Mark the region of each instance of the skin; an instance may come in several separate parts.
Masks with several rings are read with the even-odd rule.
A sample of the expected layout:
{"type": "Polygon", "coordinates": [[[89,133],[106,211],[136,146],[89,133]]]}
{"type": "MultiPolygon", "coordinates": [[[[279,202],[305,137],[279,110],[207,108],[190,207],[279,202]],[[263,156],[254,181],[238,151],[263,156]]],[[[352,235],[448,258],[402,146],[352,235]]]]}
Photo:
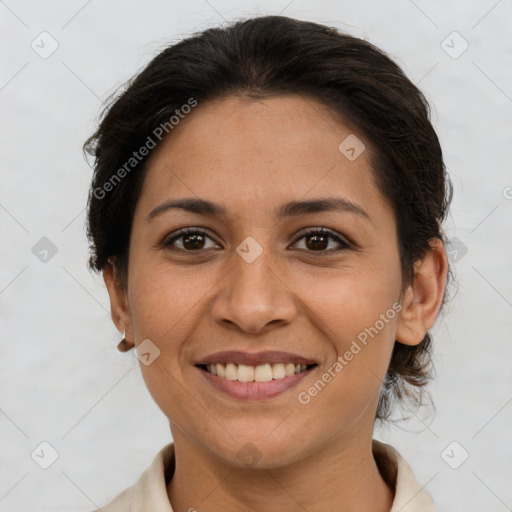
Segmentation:
{"type": "Polygon", "coordinates": [[[381,382],[386,374],[395,340],[408,345],[419,344],[434,322],[442,304],[448,264],[442,242],[434,240],[425,258],[416,264],[414,281],[408,285],[402,282],[395,220],[391,206],[374,183],[367,150],[351,162],[337,148],[349,134],[359,134],[356,128],[313,99],[292,95],[256,100],[230,97],[198,105],[151,155],[142,192],[136,208],[130,242],[127,286],[118,282],[110,264],[103,271],[111,302],[112,318],[127,340],[136,345],[149,338],[162,352],[149,366],[141,364],[141,371],[151,395],[168,418],[176,450],[176,470],[167,490],[174,512],[197,511],[301,510],[314,511],[390,511],[394,494],[380,474],[372,454],[372,435],[381,382]],[[264,351],[275,350],[292,352],[317,361],[319,366],[296,387],[265,401],[244,401],[223,395],[207,382],[193,363],[220,350],[264,351]],[[329,369],[364,329],[372,325],[398,301],[402,309],[307,405],[296,399],[329,369]],[[273,211],[287,201],[340,196],[362,207],[370,218],[348,211],[317,212],[289,218],[275,218],[273,211]],[[227,207],[226,218],[211,217],[176,209],[166,211],[148,221],[149,212],[167,200],[187,197],[203,198],[227,207]],[[319,250],[298,232],[308,227],[325,228],[354,243],[346,248],[330,237],[319,250]],[[186,245],[186,235],[164,248],[160,242],[185,226],[208,231],[202,245],[186,245]],[[264,252],[249,264],[235,250],[248,235],[255,239],[264,252]],[[253,444],[260,459],[252,467],[236,455],[248,442],[253,444]]]}

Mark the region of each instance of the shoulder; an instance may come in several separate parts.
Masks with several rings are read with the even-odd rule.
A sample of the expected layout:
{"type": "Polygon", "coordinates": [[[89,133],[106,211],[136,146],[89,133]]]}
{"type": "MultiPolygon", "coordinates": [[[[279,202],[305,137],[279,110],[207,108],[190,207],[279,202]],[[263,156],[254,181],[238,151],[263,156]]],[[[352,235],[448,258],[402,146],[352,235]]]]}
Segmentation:
{"type": "Polygon", "coordinates": [[[373,454],[383,478],[386,482],[394,491],[395,495],[392,508],[390,512],[437,512],[431,496],[425,488],[417,480],[411,468],[397,450],[390,445],[381,442],[374,439],[372,446],[373,454]]]}
{"type": "Polygon", "coordinates": [[[137,482],[120,493],[114,499],[104,506],[91,512],[130,512],[133,510],[152,510],[152,512],[172,512],[167,494],[167,482],[171,479],[174,472],[174,443],[169,443],[158,452],[150,466],[146,468],[137,481],[137,482]]]}
{"type": "Polygon", "coordinates": [[[110,502],[106,505],[99,508],[91,512],[128,512],[132,511],[131,506],[135,484],[128,488],[123,491],[110,502]]]}

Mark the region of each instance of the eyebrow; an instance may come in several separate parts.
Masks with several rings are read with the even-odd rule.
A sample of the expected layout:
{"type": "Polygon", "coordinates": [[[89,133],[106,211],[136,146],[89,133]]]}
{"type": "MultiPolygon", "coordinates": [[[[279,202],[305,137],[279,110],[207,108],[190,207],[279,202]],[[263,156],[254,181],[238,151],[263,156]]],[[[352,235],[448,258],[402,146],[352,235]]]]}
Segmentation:
{"type": "MultiPolygon", "coordinates": [[[[328,197],[310,200],[298,201],[292,201],[284,204],[275,211],[275,216],[279,218],[283,218],[321,212],[336,211],[341,211],[358,215],[372,221],[367,212],[359,205],[345,198],[339,197],[328,197]]],[[[149,221],[167,211],[174,209],[180,209],[201,215],[213,217],[224,217],[228,214],[225,207],[221,205],[207,200],[195,198],[182,198],[180,199],[168,200],[153,209],[149,214],[146,220],[149,221]]]]}

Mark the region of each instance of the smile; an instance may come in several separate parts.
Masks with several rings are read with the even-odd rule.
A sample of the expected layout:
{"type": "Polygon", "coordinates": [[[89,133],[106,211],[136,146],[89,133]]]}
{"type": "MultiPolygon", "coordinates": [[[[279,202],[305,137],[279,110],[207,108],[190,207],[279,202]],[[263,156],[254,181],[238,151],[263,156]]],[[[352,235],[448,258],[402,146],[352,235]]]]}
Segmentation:
{"type": "Polygon", "coordinates": [[[244,351],[232,351],[219,352],[202,357],[195,361],[195,366],[199,371],[208,388],[231,398],[246,401],[266,400],[275,397],[293,389],[319,367],[318,361],[302,355],[281,351],[263,351],[255,353],[244,351]]]}
{"type": "Polygon", "coordinates": [[[283,379],[305,371],[309,368],[316,365],[311,365],[288,363],[262,364],[255,366],[242,364],[228,363],[226,364],[219,363],[213,364],[200,365],[204,370],[213,375],[226,380],[244,382],[265,382],[283,379]]]}

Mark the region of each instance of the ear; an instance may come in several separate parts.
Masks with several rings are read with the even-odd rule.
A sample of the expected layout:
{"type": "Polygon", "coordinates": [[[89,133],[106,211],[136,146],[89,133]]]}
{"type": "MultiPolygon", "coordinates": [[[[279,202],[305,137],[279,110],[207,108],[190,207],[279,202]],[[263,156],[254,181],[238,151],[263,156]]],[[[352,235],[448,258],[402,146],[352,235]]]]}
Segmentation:
{"type": "Polygon", "coordinates": [[[414,274],[413,281],[405,291],[395,337],[396,341],[406,345],[418,345],[424,338],[427,332],[434,324],[442,304],[445,290],[448,270],[448,262],[444,246],[440,239],[434,238],[429,242],[430,248],[422,260],[417,261],[414,267],[414,274]]]}
{"type": "Polygon", "coordinates": [[[126,291],[122,286],[119,280],[118,276],[112,263],[110,261],[103,269],[103,278],[109,294],[111,309],[111,317],[116,327],[121,333],[125,333],[125,338],[130,348],[135,347],[132,332],[132,328],[131,315],[126,291]]]}

